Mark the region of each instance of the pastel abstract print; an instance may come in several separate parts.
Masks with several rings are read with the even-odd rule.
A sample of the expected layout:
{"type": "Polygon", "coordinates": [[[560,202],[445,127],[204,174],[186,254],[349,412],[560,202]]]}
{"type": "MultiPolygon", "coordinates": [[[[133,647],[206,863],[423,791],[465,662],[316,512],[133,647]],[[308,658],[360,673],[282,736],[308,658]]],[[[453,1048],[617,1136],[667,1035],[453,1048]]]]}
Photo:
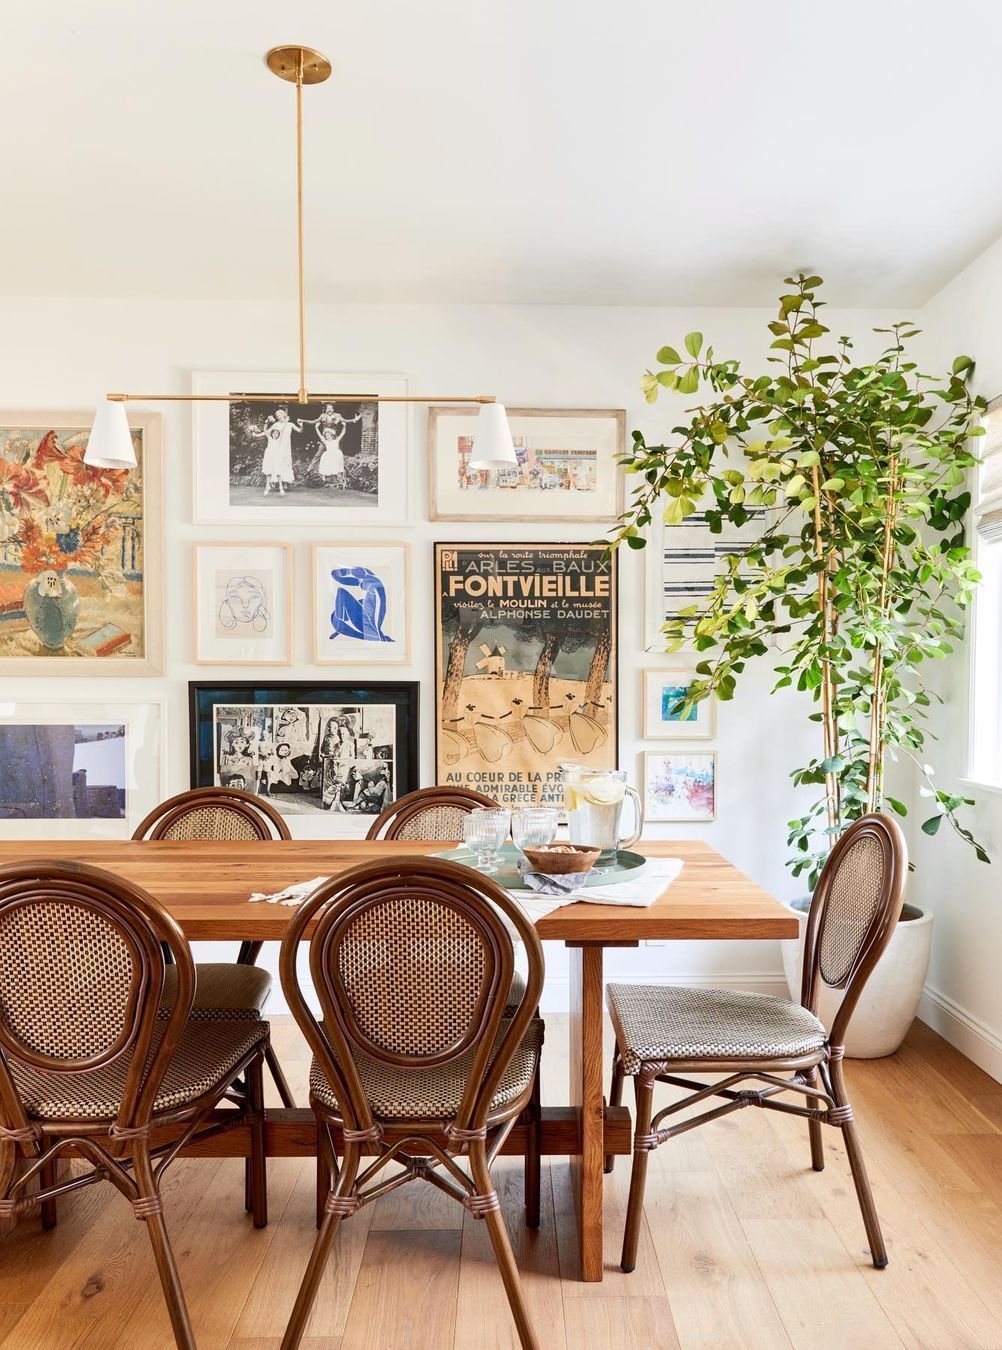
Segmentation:
{"type": "Polygon", "coordinates": [[[647,752],[645,759],[645,814],[647,819],[665,821],[713,821],[716,811],[716,756],[712,751],[698,754],[647,752]]]}

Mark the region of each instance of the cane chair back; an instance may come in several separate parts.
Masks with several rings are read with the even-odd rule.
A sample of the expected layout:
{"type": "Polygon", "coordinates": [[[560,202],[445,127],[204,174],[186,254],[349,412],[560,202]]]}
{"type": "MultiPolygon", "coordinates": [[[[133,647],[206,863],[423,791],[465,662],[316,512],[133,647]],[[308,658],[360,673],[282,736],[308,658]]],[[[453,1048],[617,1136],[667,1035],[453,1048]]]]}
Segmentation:
{"type": "Polygon", "coordinates": [[[367,839],[394,839],[414,841],[458,841],[462,839],[465,816],[475,809],[482,807],[498,807],[498,803],[488,796],[460,787],[431,787],[408,794],[389,805],[374,821],[367,834],[367,839]]]}
{"type": "Polygon", "coordinates": [[[290,833],[284,819],[270,803],[252,793],[237,788],[208,787],[193,789],[179,794],[156,806],[139,825],[133,835],[134,839],[181,841],[246,841],[291,838],[290,833]]]}
{"type": "Polygon", "coordinates": [[[539,1000],[543,977],[542,950],[533,925],[500,887],[472,870],[443,859],[410,857],[361,865],[325,882],[300,906],[283,942],[280,973],[287,999],[335,1093],[349,1129],[371,1129],[375,1120],[358,1071],[359,1060],[397,1075],[400,1070],[442,1068],[468,1056],[467,1078],[454,1124],[460,1129],[482,1128],[503,1075],[519,1047],[539,1000]],[[310,927],[310,972],[322,1011],[323,1025],[310,1012],[298,984],[295,953],[310,927]],[[529,970],[520,1001],[513,1007],[508,1003],[514,965],[513,928],[525,945],[529,970]]]}
{"type": "Polygon", "coordinates": [[[900,829],[889,816],[872,813],[854,822],[836,843],[822,871],[810,906],[804,956],[802,1004],[816,1014],[819,985],[846,991],[831,1030],[831,1043],[842,1045],[846,1027],[865,984],[890,939],[901,912],[907,868],[907,850],[900,829]]]}
{"type": "Polygon", "coordinates": [[[174,920],[145,892],[115,876],[84,864],[41,862],[0,867],[0,1016],[0,1103],[9,1129],[23,1128],[27,1120],[6,1058],[56,1077],[101,1069],[128,1055],[130,1060],[116,1122],[122,1128],[145,1124],[192,1005],[195,986],[194,968],[188,944],[174,920]],[[157,1017],[165,976],[164,943],[176,964],[177,996],[169,1015],[157,1017]]]}

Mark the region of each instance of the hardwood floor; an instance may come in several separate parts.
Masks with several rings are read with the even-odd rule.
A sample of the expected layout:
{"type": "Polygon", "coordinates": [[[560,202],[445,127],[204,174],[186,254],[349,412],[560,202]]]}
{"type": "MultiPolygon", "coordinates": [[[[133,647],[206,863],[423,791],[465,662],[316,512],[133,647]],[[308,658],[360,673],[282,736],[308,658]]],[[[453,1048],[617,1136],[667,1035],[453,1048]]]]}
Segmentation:
{"type": "MultiPolygon", "coordinates": [[[[577,1280],[569,1164],[544,1161],[541,1228],[532,1234],[523,1225],[520,1162],[502,1159],[495,1173],[532,1317],[548,1350],[883,1350],[1002,1350],[1002,1089],[919,1022],[894,1061],[849,1062],[848,1078],[890,1255],[886,1271],[872,1270],[840,1135],[825,1130],[827,1170],[813,1174],[805,1123],[761,1111],[742,1111],[660,1148],[652,1161],[636,1272],[626,1277],[617,1270],[630,1162],[620,1158],[606,1190],[606,1278],[600,1286],[577,1280]]],[[[433,1189],[414,1182],[344,1223],[303,1350],[518,1350],[484,1227],[433,1189]]],[[[32,1216],[0,1248],[0,1348],[7,1350],[170,1350],[173,1344],[145,1232],[110,1185],[64,1199],[57,1229],[46,1233],[32,1216]]],[[[271,1224],[258,1233],[242,1210],[243,1170],[240,1162],[191,1158],[168,1171],[165,1208],[200,1350],[277,1350],[313,1238],[313,1162],[280,1158],[269,1165],[271,1224]]],[[[543,1101],[558,1102],[566,1095],[566,1025],[548,1016],[543,1101]]],[[[289,1018],[275,1018],[273,1033],[295,1091],[305,1100],[306,1050],[289,1018]]]]}

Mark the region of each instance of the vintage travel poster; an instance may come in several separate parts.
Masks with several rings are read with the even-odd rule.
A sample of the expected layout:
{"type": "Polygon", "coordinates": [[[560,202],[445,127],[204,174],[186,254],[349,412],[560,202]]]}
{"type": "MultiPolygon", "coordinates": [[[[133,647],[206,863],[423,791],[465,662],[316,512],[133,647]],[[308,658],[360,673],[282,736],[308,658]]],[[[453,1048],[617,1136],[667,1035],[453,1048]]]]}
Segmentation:
{"type": "Polygon", "coordinates": [[[437,782],[479,790],[506,805],[560,805],[559,764],[574,763],[602,769],[617,767],[616,563],[599,544],[446,544],[436,544],[436,674],[437,782]]]}

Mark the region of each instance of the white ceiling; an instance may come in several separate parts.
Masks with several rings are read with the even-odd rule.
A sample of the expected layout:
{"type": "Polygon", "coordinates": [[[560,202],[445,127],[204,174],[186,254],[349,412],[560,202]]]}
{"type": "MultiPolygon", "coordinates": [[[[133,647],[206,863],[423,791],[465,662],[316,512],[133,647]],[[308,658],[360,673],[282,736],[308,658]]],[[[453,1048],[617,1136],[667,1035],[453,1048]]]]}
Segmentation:
{"type": "Polygon", "coordinates": [[[283,7],[270,0],[4,0],[0,9],[0,193],[0,294],[285,297],[293,284],[293,89],[267,74],[262,53],[279,42],[303,41],[324,50],[336,66],[332,82],[305,91],[308,296],[312,299],[627,304],[752,304],[768,302],[785,272],[804,265],[827,276],[831,298],[846,304],[919,305],[1002,231],[1002,111],[997,74],[1002,40],[1002,6],[994,0],[689,0],[351,0],[298,0],[283,7]]]}

